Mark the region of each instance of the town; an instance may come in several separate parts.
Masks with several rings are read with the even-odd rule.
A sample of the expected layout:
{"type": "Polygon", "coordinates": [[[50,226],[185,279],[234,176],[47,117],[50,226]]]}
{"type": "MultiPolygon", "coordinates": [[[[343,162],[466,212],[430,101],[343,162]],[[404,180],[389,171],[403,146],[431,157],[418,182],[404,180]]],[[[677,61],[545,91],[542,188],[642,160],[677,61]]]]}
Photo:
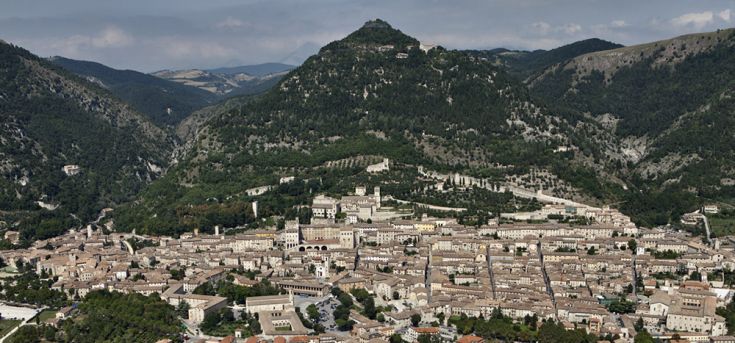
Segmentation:
{"type": "MultiPolygon", "coordinates": [[[[3,250],[0,255],[8,265],[32,270],[42,278],[54,280],[51,288],[79,301],[96,289],[157,296],[177,308],[187,331],[186,339],[203,342],[396,342],[485,342],[484,337],[524,341],[529,330],[537,330],[545,323],[555,323],[566,330],[579,332],[612,342],[632,342],[641,331],[658,339],[680,342],[735,342],[720,311],[731,303],[735,244],[729,237],[709,239],[668,228],[640,228],[617,210],[572,203],[547,203],[537,212],[504,214],[478,226],[460,225],[453,217],[403,215],[384,206],[379,187],[358,186],[354,193],[337,198],[321,195],[313,197],[311,222],[286,221],[284,227],[231,232],[217,225],[212,233],[189,232],[177,238],[114,232],[110,222],[34,243],[29,249],[3,250]],[[509,324],[512,334],[479,323],[484,321],[509,324]]],[[[64,307],[43,324],[54,326],[75,314],[75,307],[64,307]]],[[[695,225],[719,208],[710,206],[681,220],[695,225]]],[[[6,240],[17,240],[18,233],[10,231],[5,234],[6,240]]]]}

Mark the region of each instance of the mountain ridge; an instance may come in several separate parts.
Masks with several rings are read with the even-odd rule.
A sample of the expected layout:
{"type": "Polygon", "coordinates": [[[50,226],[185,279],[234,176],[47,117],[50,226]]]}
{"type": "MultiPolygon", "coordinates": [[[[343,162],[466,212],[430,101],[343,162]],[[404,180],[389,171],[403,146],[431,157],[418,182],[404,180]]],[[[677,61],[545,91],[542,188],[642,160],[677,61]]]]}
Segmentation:
{"type": "MultiPolygon", "coordinates": [[[[371,21],[343,39],[329,43],[299,67],[290,72],[271,90],[250,101],[223,110],[210,117],[196,132],[188,152],[182,155],[174,169],[142,195],[140,201],[116,214],[120,230],[136,229],[140,232],[158,232],[177,233],[197,227],[208,231],[214,223],[204,217],[213,216],[230,225],[241,225],[251,220],[252,213],[247,212],[238,216],[231,212],[233,208],[247,208],[250,200],[244,189],[277,181],[280,176],[296,173],[305,178],[334,173],[321,167],[330,161],[363,156],[381,156],[390,158],[401,164],[439,168],[489,168],[497,173],[496,164],[525,173],[537,163],[541,166],[555,165],[553,149],[567,141],[568,124],[549,116],[530,102],[530,96],[523,85],[492,64],[460,51],[449,51],[440,47],[422,50],[419,41],[404,34],[382,21],[371,21]]],[[[288,203],[267,203],[261,199],[261,215],[279,214],[288,203]]],[[[359,173],[344,177],[359,178],[359,173]]]]}
{"type": "Polygon", "coordinates": [[[145,115],[158,125],[175,125],[196,110],[213,103],[216,97],[210,93],[195,87],[191,87],[132,70],[117,70],[96,62],[76,60],[55,56],[48,59],[53,63],[92,82],[97,83],[102,87],[107,89],[122,100],[126,102],[145,115]]]}
{"type": "Polygon", "coordinates": [[[163,130],[100,87],[74,75],[18,47],[0,43],[0,133],[0,209],[0,220],[7,226],[20,230],[23,240],[41,239],[60,234],[70,227],[78,226],[97,216],[100,209],[130,201],[144,185],[161,175],[167,166],[174,140],[163,130]],[[78,165],[81,170],[66,173],[61,168],[67,165],[78,165]]]}

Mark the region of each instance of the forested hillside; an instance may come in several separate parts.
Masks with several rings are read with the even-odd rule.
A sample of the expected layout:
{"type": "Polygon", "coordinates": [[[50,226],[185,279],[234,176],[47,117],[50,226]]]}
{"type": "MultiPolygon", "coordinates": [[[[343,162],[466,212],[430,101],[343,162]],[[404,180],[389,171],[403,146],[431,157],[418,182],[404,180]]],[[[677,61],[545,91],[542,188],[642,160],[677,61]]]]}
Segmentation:
{"type": "Polygon", "coordinates": [[[703,201],[731,201],[735,196],[732,177],[735,166],[735,138],[732,134],[734,110],[732,89],[735,84],[735,30],[722,30],[715,32],[687,35],[669,40],[582,55],[553,67],[529,83],[536,103],[547,105],[559,115],[571,121],[592,119],[610,130],[618,141],[617,151],[609,150],[605,153],[606,160],[618,159],[627,180],[645,194],[633,196],[641,201],[622,206],[649,225],[665,223],[669,220],[668,213],[675,215],[694,208],[703,201]]]}
{"type": "MultiPolygon", "coordinates": [[[[342,194],[356,184],[381,183],[389,194],[398,194],[446,205],[451,197],[416,192],[425,187],[416,171],[417,165],[443,172],[457,171],[502,182],[533,179],[538,189],[595,205],[613,204],[645,226],[675,223],[680,215],[707,202],[731,203],[735,197],[735,151],[733,133],[735,50],[733,30],[689,35],[659,42],[626,47],[594,38],[547,51],[452,51],[439,47],[424,50],[419,41],[377,19],[342,39],[326,45],[300,67],[268,80],[271,89],[255,96],[235,97],[184,116],[179,115],[202,104],[195,98],[173,97],[184,108],[170,117],[151,117],[161,125],[175,125],[176,139],[110,94],[130,86],[140,100],[164,90],[187,86],[163,80],[152,82],[148,76],[113,70],[97,64],[73,63],[91,82],[71,74],[17,47],[1,44],[0,110],[3,114],[0,141],[0,208],[3,227],[22,229],[25,239],[48,237],[95,218],[100,209],[113,205],[116,229],[143,233],[176,234],[196,228],[209,231],[214,225],[237,226],[256,224],[250,202],[259,201],[261,216],[309,217],[300,209],[314,193],[342,194]],[[365,175],[364,166],[387,157],[397,166],[386,176],[365,175]],[[272,184],[274,191],[258,197],[248,195],[247,189],[272,184]],[[61,170],[64,165],[80,165],[80,174],[69,176],[61,170]],[[283,176],[297,176],[302,182],[278,185],[283,176]],[[137,81],[156,86],[136,88],[137,81]]],[[[494,212],[534,208],[537,204],[516,204],[512,196],[475,193],[457,201],[472,205],[479,197],[487,201],[474,207],[476,220],[494,212]]],[[[138,106],[161,105],[169,99],[162,96],[138,106]]],[[[169,72],[178,77],[215,74],[169,72]]],[[[240,73],[244,70],[224,68],[217,73],[240,73]]]]}
{"type": "Polygon", "coordinates": [[[622,47],[622,45],[595,38],[576,42],[553,49],[549,50],[517,51],[503,49],[467,51],[476,56],[489,59],[497,64],[505,67],[512,74],[522,80],[539,73],[549,67],[587,53],[608,50],[622,47]]]}
{"type": "Polygon", "coordinates": [[[161,175],[168,162],[172,144],[166,133],[135,111],[117,100],[107,91],[68,73],[18,47],[0,42],[0,226],[8,228],[20,229],[24,239],[35,239],[53,236],[96,217],[102,208],[129,201],[150,181],[161,175]],[[65,165],[79,165],[80,171],[77,175],[67,176],[62,169],[65,165]]]}
{"type": "Polygon", "coordinates": [[[61,57],[51,57],[51,62],[100,86],[107,89],[114,95],[129,104],[137,111],[147,116],[151,121],[160,126],[175,125],[195,111],[215,102],[216,95],[198,88],[184,85],[132,70],[117,70],[95,62],[74,60],[61,57]]]}
{"type": "MultiPolygon", "coordinates": [[[[165,178],[148,189],[136,204],[124,208],[115,215],[120,230],[136,229],[140,232],[179,232],[197,227],[206,230],[213,226],[217,218],[227,225],[238,225],[253,220],[248,210],[251,199],[243,193],[248,188],[276,182],[280,176],[295,175],[305,178],[315,177],[323,180],[304,191],[328,190],[325,179],[347,177],[321,167],[329,161],[368,155],[388,157],[400,163],[455,170],[507,168],[520,173],[537,166],[562,170],[569,177],[600,187],[596,180],[580,178],[571,155],[553,154],[554,148],[570,139],[566,134],[572,127],[532,104],[524,86],[501,69],[468,53],[440,48],[422,51],[417,40],[378,20],[366,23],[363,27],[341,40],[330,43],[288,75],[272,90],[255,99],[213,116],[199,131],[190,151],[165,178]]],[[[272,212],[264,206],[262,214],[282,214],[287,201],[272,212]]]]}

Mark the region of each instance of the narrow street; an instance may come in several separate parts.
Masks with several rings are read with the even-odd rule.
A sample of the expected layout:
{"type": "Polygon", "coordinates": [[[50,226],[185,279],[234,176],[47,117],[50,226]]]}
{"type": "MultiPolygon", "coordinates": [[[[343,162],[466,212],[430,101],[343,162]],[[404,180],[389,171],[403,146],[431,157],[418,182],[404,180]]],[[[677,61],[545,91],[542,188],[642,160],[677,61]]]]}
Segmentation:
{"type": "Polygon", "coordinates": [[[432,256],[431,249],[429,249],[429,253],[426,266],[425,275],[425,286],[427,289],[427,293],[428,293],[427,297],[428,303],[431,303],[432,299],[431,278],[431,264],[432,256]]]}
{"type": "Polygon", "coordinates": [[[490,250],[489,246],[486,250],[488,272],[490,280],[492,299],[496,299],[496,295],[495,282],[492,265],[491,254],[490,255],[490,250]]]}
{"type": "Polygon", "coordinates": [[[551,299],[554,309],[554,314],[557,318],[557,305],[555,299],[553,290],[550,283],[550,280],[546,271],[543,254],[541,247],[541,242],[537,243],[537,248],[539,259],[541,264],[541,268],[543,276],[547,291],[551,299]]]}
{"type": "Polygon", "coordinates": [[[632,264],[631,268],[632,272],[632,280],[633,288],[632,286],[633,292],[633,296],[637,297],[637,280],[636,259],[636,253],[637,252],[633,251],[632,260],[632,264]]]}

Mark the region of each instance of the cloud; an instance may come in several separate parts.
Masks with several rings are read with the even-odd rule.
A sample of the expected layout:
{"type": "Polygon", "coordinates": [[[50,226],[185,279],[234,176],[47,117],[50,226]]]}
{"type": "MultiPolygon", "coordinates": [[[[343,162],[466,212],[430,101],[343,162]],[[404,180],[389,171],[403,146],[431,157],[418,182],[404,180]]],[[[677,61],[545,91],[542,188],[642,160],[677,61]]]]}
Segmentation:
{"type": "Polygon", "coordinates": [[[215,24],[215,28],[216,27],[220,29],[227,29],[231,30],[238,29],[246,25],[246,23],[238,19],[229,16],[225,19],[215,24]]]}
{"type": "Polygon", "coordinates": [[[726,9],[722,11],[720,11],[717,15],[718,17],[724,21],[729,22],[730,22],[731,18],[731,11],[730,9],[726,9]]]}
{"type": "Polygon", "coordinates": [[[64,54],[68,56],[78,56],[81,50],[92,49],[121,48],[131,46],[135,41],[134,37],[123,30],[115,26],[107,26],[98,34],[93,36],[76,34],[59,40],[53,43],[52,47],[58,49],[64,54]]]}
{"type": "Polygon", "coordinates": [[[569,24],[565,24],[562,29],[563,31],[564,32],[568,34],[574,34],[582,30],[582,29],[581,25],[573,23],[567,23],[569,24]]]}
{"type": "Polygon", "coordinates": [[[630,25],[625,22],[627,21],[621,20],[613,20],[610,24],[609,26],[613,28],[621,28],[629,26],[630,25]]]}
{"type": "Polygon", "coordinates": [[[707,25],[712,23],[714,19],[714,13],[711,11],[704,11],[706,12],[692,13],[688,13],[675,18],[670,21],[672,25],[679,27],[687,27],[691,26],[697,29],[700,29],[707,25]]]}
{"type": "Polygon", "coordinates": [[[117,47],[123,47],[131,45],[134,41],[134,38],[119,28],[113,26],[109,26],[102,31],[99,35],[95,36],[90,39],[90,44],[94,47],[98,48],[117,47]]]}
{"type": "Polygon", "coordinates": [[[568,23],[563,25],[557,26],[553,26],[546,22],[541,21],[532,23],[531,26],[535,32],[541,35],[546,35],[554,33],[564,33],[570,35],[575,34],[582,31],[582,26],[578,24],[574,23],[568,23]]]}
{"type": "Polygon", "coordinates": [[[542,21],[543,22],[536,22],[530,25],[534,28],[534,29],[538,31],[539,34],[545,35],[549,33],[551,29],[551,25],[547,23],[542,21]]]}

